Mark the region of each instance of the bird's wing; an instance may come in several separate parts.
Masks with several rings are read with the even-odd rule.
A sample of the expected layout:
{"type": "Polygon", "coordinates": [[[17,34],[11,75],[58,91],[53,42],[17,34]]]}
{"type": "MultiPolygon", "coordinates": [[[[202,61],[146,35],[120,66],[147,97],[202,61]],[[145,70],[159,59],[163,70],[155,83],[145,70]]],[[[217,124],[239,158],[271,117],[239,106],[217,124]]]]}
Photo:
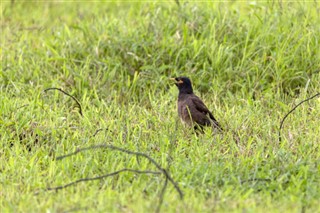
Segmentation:
{"type": "Polygon", "coordinates": [[[216,120],[213,116],[211,112],[210,112],[206,106],[200,98],[194,95],[191,99],[194,104],[195,108],[200,112],[204,114],[209,114],[209,115],[211,119],[216,120]]]}
{"type": "Polygon", "coordinates": [[[210,118],[214,122],[217,127],[221,128],[217,121],[213,115],[206,106],[200,98],[195,95],[192,98],[192,100],[196,109],[200,112],[206,115],[208,114],[210,118]]]}

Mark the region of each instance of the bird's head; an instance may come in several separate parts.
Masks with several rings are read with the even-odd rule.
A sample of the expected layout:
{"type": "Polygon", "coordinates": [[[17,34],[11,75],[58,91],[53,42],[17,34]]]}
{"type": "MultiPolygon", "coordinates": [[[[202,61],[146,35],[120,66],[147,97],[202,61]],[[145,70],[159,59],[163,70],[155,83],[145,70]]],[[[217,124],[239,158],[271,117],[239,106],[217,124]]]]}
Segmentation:
{"type": "Polygon", "coordinates": [[[193,90],[191,82],[189,78],[187,77],[178,77],[174,78],[171,78],[171,80],[173,80],[175,84],[178,88],[180,93],[184,93],[191,94],[193,93],[193,90]]]}

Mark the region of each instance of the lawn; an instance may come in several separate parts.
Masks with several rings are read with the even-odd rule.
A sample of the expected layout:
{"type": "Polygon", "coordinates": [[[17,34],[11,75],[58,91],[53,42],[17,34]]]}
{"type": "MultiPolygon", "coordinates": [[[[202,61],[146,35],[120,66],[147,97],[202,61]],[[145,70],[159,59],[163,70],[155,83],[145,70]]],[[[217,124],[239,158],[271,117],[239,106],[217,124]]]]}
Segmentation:
{"type": "Polygon", "coordinates": [[[115,1],[11,1],[1,0],[0,138],[0,212],[262,212],[320,212],[320,100],[318,96],[300,105],[285,120],[280,131],[280,122],[290,110],[302,101],[320,92],[320,3],[316,1],[289,2],[283,1],[230,1],[226,2],[162,1],[129,2],[115,1]],[[203,134],[194,134],[193,130],[182,125],[178,117],[176,105],[178,90],[168,78],[187,75],[192,81],[196,95],[200,96],[225,130],[221,133],[215,133],[208,127],[203,134]],[[86,180],[60,189],[53,189],[81,179],[86,180]],[[75,151],[79,153],[63,158],[58,157],[75,151]],[[98,145],[95,149],[84,150],[80,149],[98,145]],[[67,95],[57,89],[45,90],[49,88],[61,88],[67,95]],[[96,181],[88,179],[100,176],[96,181]]]}

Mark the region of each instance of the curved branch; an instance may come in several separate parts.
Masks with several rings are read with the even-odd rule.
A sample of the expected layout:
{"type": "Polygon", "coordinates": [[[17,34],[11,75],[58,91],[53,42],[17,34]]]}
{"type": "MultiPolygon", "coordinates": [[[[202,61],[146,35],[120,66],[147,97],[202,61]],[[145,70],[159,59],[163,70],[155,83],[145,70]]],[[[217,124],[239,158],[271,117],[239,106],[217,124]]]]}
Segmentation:
{"type": "Polygon", "coordinates": [[[320,95],[320,93],[317,93],[317,94],[302,101],[298,104],[286,114],[282,120],[281,120],[278,134],[279,142],[280,143],[282,139],[281,136],[281,131],[283,127],[283,124],[286,118],[298,107],[305,102],[306,102],[320,95]]]}
{"type": "Polygon", "coordinates": [[[94,137],[100,132],[104,130],[107,131],[108,131],[112,133],[114,132],[112,131],[107,128],[99,128],[101,129],[97,129],[93,135],[91,136],[94,137]]]}
{"type": "Polygon", "coordinates": [[[151,171],[146,170],[144,171],[129,169],[125,168],[125,169],[120,170],[107,174],[100,176],[89,178],[85,178],[79,179],[73,182],[68,183],[68,184],[56,187],[49,187],[45,190],[54,190],[59,191],[57,190],[63,189],[76,184],[80,182],[83,182],[97,180],[105,178],[112,176],[114,176],[120,173],[125,172],[132,172],[140,174],[152,174],[157,175],[161,174],[161,172],[151,171]]]}
{"type": "Polygon", "coordinates": [[[168,177],[167,179],[166,177],[165,182],[161,191],[159,198],[159,203],[156,210],[156,213],[159,213],[163,202],[164,196],[167,186],[168,182],[168,177]]]}
{"type": "Polygon", "coordinates": [[[83,116],[82,109],[80,102],[73,96],[63,90],[59,88],[48,88],[43,91],[46,92],[50,90],[57,90],[70,97],[77,103],[79,110],[80,115],[83,116]]]}
{"type": "Polygon", "coordinates": [[[112,145],[102,144],[98,144],[100,145],[96,145],[80,149],[77,149],[75,152],[71,153],[61,156],[57,157],[56,160],[60,160],[67,157],[78,154],[80,152],[89,150],[94,149],[102,148],[106,148],[118,151],[132,155],[140,156],[146,158],[159,170],[163,173],[168,180],[172,183],[174,187],[177,191],[179,193],[180,199],[183,199],[183,194],[177,183],[175,182],[165,169],[160,166],[156,161],[146,154],[138,152],[136,152],[128,150],[118,147],[112,145]]]}

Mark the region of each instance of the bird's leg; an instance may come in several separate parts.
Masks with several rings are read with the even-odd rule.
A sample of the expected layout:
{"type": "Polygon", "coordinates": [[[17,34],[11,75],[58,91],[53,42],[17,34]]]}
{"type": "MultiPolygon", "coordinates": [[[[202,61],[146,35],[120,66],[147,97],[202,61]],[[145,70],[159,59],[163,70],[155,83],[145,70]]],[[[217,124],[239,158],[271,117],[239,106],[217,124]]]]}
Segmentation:
{"type": "Polygon", "coordinates": [[[194,128],[195,133],[198,135],[199,135],[199,133],[203,134],[204,132],[203,127],[199,125],[195,125],[194,128]]]}

